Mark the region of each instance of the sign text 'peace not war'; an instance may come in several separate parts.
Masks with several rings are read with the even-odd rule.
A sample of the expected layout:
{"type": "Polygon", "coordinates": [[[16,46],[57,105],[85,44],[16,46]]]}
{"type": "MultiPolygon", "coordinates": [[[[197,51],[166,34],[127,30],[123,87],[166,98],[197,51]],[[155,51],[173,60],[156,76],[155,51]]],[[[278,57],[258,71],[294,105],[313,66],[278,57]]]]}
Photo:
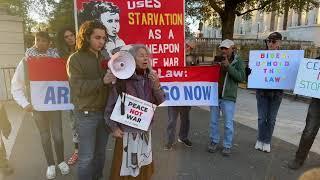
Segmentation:
{"type": "Polygon", "coordinates": [[[146,131],[148,130],[156,108],[157,106],[151,103],[130,95],[128,94],[122,94],[125,96],[124,107],[124,111],[125,109],[123,116],[121,113],[121,96],[119,96],[116,103],[110,118],[112,120],[128,126],[146,131]]]}

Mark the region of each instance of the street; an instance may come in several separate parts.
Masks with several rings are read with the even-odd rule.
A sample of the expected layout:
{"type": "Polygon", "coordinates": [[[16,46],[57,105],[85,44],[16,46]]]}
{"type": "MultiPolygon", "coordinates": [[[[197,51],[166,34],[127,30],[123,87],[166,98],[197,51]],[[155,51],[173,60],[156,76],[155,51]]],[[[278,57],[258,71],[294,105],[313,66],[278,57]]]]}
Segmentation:
{"type": "MultiPolygon", "coordinates": [[[[189,148],[185,147],[181,144],[176,144],[173,151],[164,151],[163,149],[165,142],[165,128],[167,120],[167,108],[158,108],[153,126],[153,145],[155,168],[154,180],[239,180],[270,180],[286,180],[297,179],[303,172],[320,164],[320,143],[318,135],[313,146],[312,151],[304,165],[300,170],[296,171],[289,170],[286,166],[288,161],[292,159],[297,148],[307,113],[308,104],[287,99],[283,99],[279,112],[271,148],[271,153],[263,153],[254,149],[256,138],[257,117],[256,102],[254,91],[239,89],[238,92],[237,111],[235,117],[235,133],[234,144],[231,157],[223,157],[220,152],[213,154],[208,153],[206,149],[209,138],[209,120],[210,114],[207,107],[193,107],[191,111],[191,123],[190,138],[193,143],[193,147],[189,148]]],[[[43,151],[41,147],[39,134],[34,122],[29,115],[24,116],[20,108],[19,108],[11,102],[7,107],[8,114],[15,130],[5,145],[9,147],[10,161],[15,170],[15,174],[2,179],[7,180],[27,179],[25,180],[40,180],[45,179],[45,173],[47,167],[43,151]]],[[[72,153],[73,146],[71,132],[68,120],[64,117],[64,126],[65,158],[69,158],[72,153]]],[[[106,151],[105,177],[108,179],[112,159],[114,139],[110,136],[108,145],[106,151]]],[[[72,167],[72,172],[65,177],[58,173],[56,180],[71,180],[76,179],[76,167],[72,167]]]]}

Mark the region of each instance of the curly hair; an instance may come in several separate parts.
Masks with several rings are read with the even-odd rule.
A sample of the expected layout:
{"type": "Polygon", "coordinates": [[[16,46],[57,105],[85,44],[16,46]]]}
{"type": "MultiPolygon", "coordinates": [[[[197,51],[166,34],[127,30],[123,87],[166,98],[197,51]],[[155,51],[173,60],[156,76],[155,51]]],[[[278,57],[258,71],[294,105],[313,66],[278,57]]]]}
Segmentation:
{"type": "Polygon", "coordinates": [[[87,21],[83,23],[80,27],[79,32],[76,39],[76,50],[83,51],[87,50],[90,46],[90,45],[88,41],[93,33],[95,29],[101,29],[105,31],[106,37],[108,36],[106,27],[99,21],[95,20],[91,21],[87,21]]]}
{"type": "Polygon", "coordinates": [[[120,14],[120,10],[118,6],[111,2],[92,1],[85,3],[83,3],[83,10],[79,12],[78,16],[79,24],[81,24],[86,21],[91,20],[100,20],[101,14],[108,12],[109,12],[112,14],[120,14]]]}
{"type": "Polygon", "coordinates": [[[60,57],[68,57],[71,53],[69,48],[65,41],[64,36],[65,32],[69,31],[70,32],[74,34],[74,36],[76,35],[75,30],[73,27],[69,26],[63,28],[58,32],[56,42],[57,47],[60,57]]]}

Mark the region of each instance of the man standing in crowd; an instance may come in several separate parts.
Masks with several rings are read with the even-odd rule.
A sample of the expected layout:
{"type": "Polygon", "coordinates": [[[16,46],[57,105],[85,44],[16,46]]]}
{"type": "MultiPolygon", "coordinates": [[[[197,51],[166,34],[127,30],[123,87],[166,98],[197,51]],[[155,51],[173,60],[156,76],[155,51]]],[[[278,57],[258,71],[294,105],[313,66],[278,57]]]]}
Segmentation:
{"type": "MultiPolygon", "coordinates": [[[[192,142],[188,139],[188,135],[190,127],[190,120],[189,113],[190,115],[191,106],[169,106],[168,109],[168,114],[169,120],[168,118],[167,133],[167,141],[164,150],[172,150],[173,145],[175,140],[176,126],[178,118],[178,115],[180,118],[180,128],[178,142],[182,143],[187,147],[192,147],[192,142]]],[[[192,40],[187,40],[186,45],[186,62],[189,66],[192,62],[192,58],[190,55],[191,50],[195,47],[195,42],[192,40]]]]}
{"type": "MultiPolygon", "coordinates": [[[[307,157],[313,143],[319,130],[320,126],[320,99],[316,98],[312,98],[311,102],[309,106],[308,113],[306,119],[306,124],[301,137],[300,141],[299,146],[294,159],[290,163],[289,161],[288,167],[291,169],[299,169],[303,164],[307,157]]],[[[319,57],[315,59],[320,59],[320,57],[319,57]]]]}
{"type": "Polygon", "coordinates": [[[235,110],[235,104],[237,96],[238,83],[244,81],[245,81],[246,77],[243,62],[239,57],[235,55],[235,49],[234,42],[228,39],[222,41],[219,47],[222,55],[221,62],[215,62],[221,64],[220,76],[218,84],[219,92],[219,105],[210,107],[211,116],[210,127],[210,142],[208,146],[208,152],[213,153],[218,150],[218,146],[220,139],[219,126],[219,122],[220,110],[222,111],[224,118],[225,122],[224,127],[224,137],[222,154],[225,156],[230,156],[231,152],[233,137],[234,132],[233,121],[235,110]]]}
{"type": "Polygon", "coordinates": [[[103,179],[103,172],[105,160],[105,151],[109,133],[105,129],[104,117],[103,117],[108,95],[108,84],[117,79],[109,72],[108,72],[102,67],[104,59],[101,54],[101,51],[105,45],[107,37],[107,31],[104,25],[98,21],[86,21],[80,27],[76,42],[77,51],[71,55],[68,61],[67,68],[71,88],[73,104],[75,105],[75,113],[77,120],[77,124],[79,136],[79,151],[78,174],[78,180],[98,180],[103,179]]]}
{"type": "MultiPolygon", "coordinates": [[[[274,128],[278,111],[282,100],[283,94],[283,90],[275,89],[257,89],[256,94],[258,114],[258,133],[257,140],[255,145],[255,149],[269,153],[271,150],[271,141],[274,128]]],[[[268,50],[279,50],[281,45],[282,35],[277,32],[272,32],[265,41],[268,50]]]]}
{"type": "Polygon", "coordinates": [[[35,36],[35,42],[34,46],[26,50],[25,57],[20,62],[17,67],[11,82],[11,92],[14,99],[26,112],[31,112],[39,131],[41,139],[41,143],[44,151],[48,166],[46,173],[47,179],[54,179],[56,176],[56,169],[55,162],[51,140],[53,139],[56,156],[58,167],[63,175],[69,174],[70,170],[69,167],[64,160],[64,144],[62,132],[62,126],[61,111],[38,111],[34,110],[33,106],[30,102],[30,85],[29,80],[26,75],[28,70],[27,66],[27,62],[30,57],[45,57],[58,58],[59,56],[55,49],[49,48],[51,41],[50,37],[48,32],[38,32],[35,36]]]}

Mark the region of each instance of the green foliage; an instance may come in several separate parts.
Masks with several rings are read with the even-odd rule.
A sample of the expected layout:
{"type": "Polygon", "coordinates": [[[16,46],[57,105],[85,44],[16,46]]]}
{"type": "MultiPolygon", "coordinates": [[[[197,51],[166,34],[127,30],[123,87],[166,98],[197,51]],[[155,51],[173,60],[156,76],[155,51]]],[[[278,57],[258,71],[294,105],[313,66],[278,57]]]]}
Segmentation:
{"type": "Polygon", "coordinates": [[[66,26],[75,26],[74,23],[74,8],[73,1],[69,0],[61,0],[56,6],[52,14],[52,16],[50,20],[49,21],[49,29],[52,33],[56,33],[57,32],[66,26]]]}
{"type": "MultiPolygon", "coordinates": [[[[215,24],[220,21],[222,25],[228,25],[234,23],[234,16],[241,16],[245,19],[250,19],[252,15],[252,12],[257,11],[255,10],[270,12],[275,12],[278,14],[282,14],[290,8],[298,12],[311,10],[312,8],[320,6],[318,0],[186,0],[186,15],[191,18],[194,17],[200,20],[205,21],[213,22],[215,24]]],[[[234,34],[226,34],[222,27],[222,36],[225,37],[232,38],[234,34]]],[[[228,33],[232,33],[229,30],[228,33]]],[[[230,28],[234,27],[227,27],[230,28]]]]}

